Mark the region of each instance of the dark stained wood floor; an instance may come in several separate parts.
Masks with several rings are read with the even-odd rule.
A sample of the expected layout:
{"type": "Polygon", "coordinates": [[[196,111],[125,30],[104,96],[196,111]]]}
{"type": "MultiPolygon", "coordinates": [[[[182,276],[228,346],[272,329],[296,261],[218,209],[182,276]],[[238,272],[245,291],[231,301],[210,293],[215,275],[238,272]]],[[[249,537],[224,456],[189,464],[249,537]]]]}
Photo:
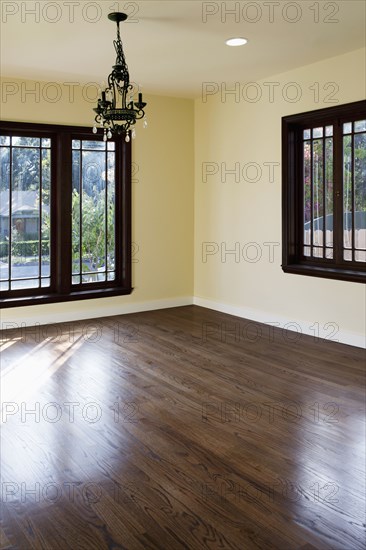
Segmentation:
{"type": "Polygon", "coordinates": [[[361,349],[283,331],[194,306],[2,333],[2,441],[1,498],[2,510],[1,549],[133,549],[348,550],[365,549],[365,353],[361,349]]]}

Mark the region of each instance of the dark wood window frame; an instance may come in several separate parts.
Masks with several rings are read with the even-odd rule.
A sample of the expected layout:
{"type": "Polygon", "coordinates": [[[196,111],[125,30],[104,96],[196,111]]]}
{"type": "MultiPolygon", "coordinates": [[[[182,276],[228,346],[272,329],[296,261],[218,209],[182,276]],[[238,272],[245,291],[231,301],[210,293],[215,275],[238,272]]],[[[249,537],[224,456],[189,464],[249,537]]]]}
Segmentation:
{"type": "Polygon", "coordinates": [[[346,262],[342,257],[341,250],[343,239],[343,165],[342,142],[342,123],[366,118],[366,100],[356,102],[294,115],[282,117],[282,266],[283,272],[288,273],[335,279],[355,282],[366,283],[366,262],[346,262]],[[330,125],[334,125],[334,149],[333,166],[334,181],[333,196],[334,218],[334,242],[335,258],[331,260],[320,258],[308,258],[303,255],[304,244],[303,239],[304,230],[303,213],[304,195],[303,188],[303,141],[302,134],[305,129],[320,126],[330,125]]]}
{"type": "Polygon", "coordinates": [[[89,283],[82,288],[71,284],[71,225],[72,165],[72,140],[93,140],[102,139],[101,135],[93,135],[91,128],[68,126],[0,121],[0,135],[10,136],[51,138],[51,202],[50,206],[51,220],[51,286],[47,288],[12,290],[0,292],[0,307],[4,308],[108,297],[131,294],[132,290],[131,259],[131,143],[126,143],[122,137],[114,138],[116,155],[115,192],[115,203],[116,275],[113,281],[89,283]]]}

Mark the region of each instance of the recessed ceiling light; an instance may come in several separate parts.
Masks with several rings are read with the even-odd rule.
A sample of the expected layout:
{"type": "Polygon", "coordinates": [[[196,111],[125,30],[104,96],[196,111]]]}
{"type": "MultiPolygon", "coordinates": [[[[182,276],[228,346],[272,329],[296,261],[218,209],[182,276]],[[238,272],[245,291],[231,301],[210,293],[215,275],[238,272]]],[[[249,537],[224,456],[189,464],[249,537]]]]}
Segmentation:
{"type": "Polygon", "coordinates": [[[248,42],[247,39],[239,37],[237,38],[232,38],[225,41],[226,45],[231,46],[240,46],[244,45],[248,42]]]}

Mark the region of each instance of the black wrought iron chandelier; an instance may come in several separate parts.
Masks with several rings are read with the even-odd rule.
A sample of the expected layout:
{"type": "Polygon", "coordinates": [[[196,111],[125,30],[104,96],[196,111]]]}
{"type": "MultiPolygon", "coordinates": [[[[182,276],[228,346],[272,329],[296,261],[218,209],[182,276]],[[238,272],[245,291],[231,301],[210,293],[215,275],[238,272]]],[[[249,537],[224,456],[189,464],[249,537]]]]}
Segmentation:
{"type": "MultiPolygon", "coordinates": [[[[134,126],[137,120],[142,119],[145,115],[144,109],[146,104],[142,99],[142,93],[138,93],[138,101],[133,101],[134,86],[130,83],[128,67],[126,62],[120,35],[120,22],[127,20],[127,14],[119,12],[109,13],[108,18],[117,23],[117,39],[113,42],[117,54],[116,63],[112,68],[112,71],[108,77],[108,85],[101,93],[97,106],[94,110],[96,113],[93,134],[98,132],[97,124],[104,130],[103,141],[112,138],[113,134],[118,135],[124,135],[126,143],[130,141],[130,132],[133,139],[135,136],[135,131],[134,126]]],[[[143,127],[147,126],[146,119],[143,127]]]]}

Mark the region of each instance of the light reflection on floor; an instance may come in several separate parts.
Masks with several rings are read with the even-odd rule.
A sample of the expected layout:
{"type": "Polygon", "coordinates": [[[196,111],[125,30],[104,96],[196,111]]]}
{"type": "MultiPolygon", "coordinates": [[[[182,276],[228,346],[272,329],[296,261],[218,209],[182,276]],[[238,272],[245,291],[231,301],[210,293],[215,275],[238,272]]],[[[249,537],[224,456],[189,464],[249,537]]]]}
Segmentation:
{"type": "MultiPolygon", "coordinates": [[[[3,404],[15,401],[22,401],[37,393],[40,389],[51,376],[68,361],[73,354],[78,350],[83,343],[81,336],[75,341],[64,344],[64,351],[61,356],[56,352],[51,338],[44,340],[30,351],[24,354],[13,363],[3,369],[1,373],[1,400],[3,404]]],[[[7,342],[5,349],[10,346],[13,342],[7,342]]]]}

